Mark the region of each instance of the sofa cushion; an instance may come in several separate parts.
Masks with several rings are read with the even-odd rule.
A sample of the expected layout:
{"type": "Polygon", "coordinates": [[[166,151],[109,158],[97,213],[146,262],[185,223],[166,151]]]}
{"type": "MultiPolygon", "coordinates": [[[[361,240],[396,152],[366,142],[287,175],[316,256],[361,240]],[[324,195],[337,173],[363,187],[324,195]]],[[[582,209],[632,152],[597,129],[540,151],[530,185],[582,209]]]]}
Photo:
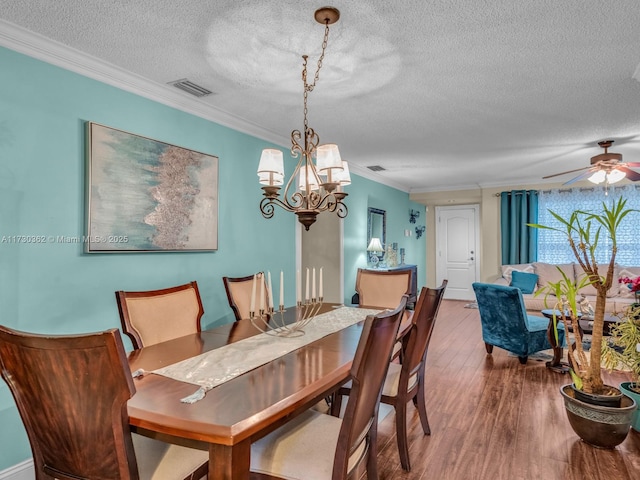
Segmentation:
{"type": "Polygon", "coordinates": [[[528,263],[529,264],[521,264],[503,265],[501,266],[502,276],[507,282],[507,285],[510,285],[512,280],[512,272],[517,270],[518,271],[530,273],[535,273],[534,268],[532,264],[528,263]]]}
{"type": "MultiPolygon", "coordinates": [[[[618,279],[626,277],[632,279],[640,276],[640,267],[626,267],[620,266],[618,273],[618,279]]],[[[618,288],[619,296],[626,298],[634,298],[636,294],[629,289],[625,283],[618,283],[618,288]]]]}
{"type": "Polygon", "coordinates": [[[533,265],[534,269],[534,273],[538,274],[538,288],[544,287],[550,283],[556,283],[564,279],[561,274],[557,267],[559,267],[571,281],[575,281],[574,270],[573,263],[565,264],[558,264],[558,265],[541,262],[534,262],[533,265]]]}
{"type": "Polygon", "coordinates": [[[537,274],[513,270],[512,275],[511,286],[515,287],[520,289],[523,294],[525,293],[530,294],[534,292],[537,286],[538,276],[537,274]]]}

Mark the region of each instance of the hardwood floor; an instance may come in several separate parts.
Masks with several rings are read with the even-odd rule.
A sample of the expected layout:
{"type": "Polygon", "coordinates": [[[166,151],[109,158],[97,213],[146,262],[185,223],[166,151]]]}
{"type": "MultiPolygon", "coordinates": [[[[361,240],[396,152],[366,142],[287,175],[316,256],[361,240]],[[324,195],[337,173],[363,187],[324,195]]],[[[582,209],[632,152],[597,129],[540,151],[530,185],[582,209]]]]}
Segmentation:
{"type": "MultiPolygon", "coordinates": [[[[466,302],[445,300],[441,307],[427,356],[427,408],[431,430],[431,436],[423,435],[417,412],[411,404],[408,408],[411,473],[401,469],[397,450],[393,412],[380,423],[378,437],[378,466],[380,479],[489,480],[624,480],[640,479],[640,433],[632,431],[624,442],[614,450],[602,450],[586,445],[576,436],[568,422],[559,390],[560,386],[570,382],[570,377],[546,369],[543,361],[530,358],[527,365],[521,365],[517,358],[498,348],[487,356],[482,340],[478,309],[464,309],[466,302]]],[[[605,376],[605,382],[616,385],[629,379],[626,373],[614,372],[605,376]]]]}

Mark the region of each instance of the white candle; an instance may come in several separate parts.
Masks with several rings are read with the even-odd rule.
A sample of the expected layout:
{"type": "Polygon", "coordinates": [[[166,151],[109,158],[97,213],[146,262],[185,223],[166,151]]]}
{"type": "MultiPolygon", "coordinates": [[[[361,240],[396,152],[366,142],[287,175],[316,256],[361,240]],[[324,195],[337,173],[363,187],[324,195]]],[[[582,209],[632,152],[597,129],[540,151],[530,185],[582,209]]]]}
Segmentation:
{"type": "Polygon", "coordinates": [[[265,283],[264,274],[260,272],[260,308],[261,310],[265,310],[265,283]]]}
{"type": "Polygon", "coordinates": [[[312,299],[315,299],[316,297],[316,273],[315,266],[312,271],[312,299]]]}
{"type": "Polygon", "coordinates": [[[309,299],[309,291],[310,287],[309,278],[309,269],[307,266],[306,273],[306,277],[305,296],[305,301],[308,301],[309,299]]]}
{"type": "Polygon", "coordinates": [[[283,271],[281,271],[280,276],[280,290],[279,305],[283,306],[284,304],[284,288],[283,271]]]}
{"type": "Polygon", "coordinates": [[[297,270],[296,277],[296,302],[297,304],[301,303],[302,297],[301,274],[300,270],[297,270]]]}
{"type": "Polygon", "coordinates": [[[256,289],[256,275],[254,274],[253,278],[252,287],[252,291],[250,305],[250,312],[255,312],[256,289]]]}
{"type": "Polygon", "coordinates": [[[319,273],[319,297],[322,298],[323,296],[323,267],[321,267],[319,273]]]}
{"type": "Polygon", "coordinates": [[[268,273],[268,284],[269,308],[273,310],[274,305],[273,300],[273,296],[272,283],[270,271],[268,273]]]}

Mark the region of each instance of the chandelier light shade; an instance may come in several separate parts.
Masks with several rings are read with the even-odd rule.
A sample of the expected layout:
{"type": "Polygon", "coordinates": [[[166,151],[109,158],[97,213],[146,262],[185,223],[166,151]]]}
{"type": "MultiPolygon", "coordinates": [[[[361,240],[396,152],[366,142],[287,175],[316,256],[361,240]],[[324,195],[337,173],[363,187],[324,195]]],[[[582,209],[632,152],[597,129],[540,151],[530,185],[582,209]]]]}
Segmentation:
{"type": "Polygon", "coordinates": [[[273,218],[276,204],[285,210],[296,214],[300,223],[304,224],[306,231],[315,222],[318,214],[324,211],[335,213],[341,218],[345,218],[349,212],[343,201],[347,195],[342,188],[351,183],[347,162],[342,160],[337,144],[319,144],[319,135],[308,125],[307,114],[307,101],[309,92],[313,91],[318,81],[328,39],[330,25],[338,21],[340,14],[335,7],[322,7],[315,12],[315,18],[317,22],[325,25],[325,30],[321,54],[318,60],[317,67],[312,83],[307,82],[307,55],[303,55],[303,68],[302,73],[304,100],[304,131],[294,130],[291,134],[291,154],[293,158],[299,158],[296,168],[284,187],[282,197],[279,193],[284,182],[283,153],[276,149],[267,149],[263,150],[257,172],[264,196],[260,203],[261,214],[266,218],[273,218]]]}

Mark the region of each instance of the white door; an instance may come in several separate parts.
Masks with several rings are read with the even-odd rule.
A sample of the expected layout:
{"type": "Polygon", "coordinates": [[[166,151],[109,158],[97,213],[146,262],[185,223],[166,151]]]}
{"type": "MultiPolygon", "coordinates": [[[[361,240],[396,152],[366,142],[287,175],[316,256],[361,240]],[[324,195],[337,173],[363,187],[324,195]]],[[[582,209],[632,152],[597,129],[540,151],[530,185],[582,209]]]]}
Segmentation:
{"type": "Polygon", "coordinates": [[[460,205],[448,207],[436,207],[436,267],[437,285],[441,284],[443,279],[448,279],[448,284],[443,298],[465,300],[475,300],[475,295],[471,286],[479,277],[478,247],[479,243],[479,205],[460,205]]]}

